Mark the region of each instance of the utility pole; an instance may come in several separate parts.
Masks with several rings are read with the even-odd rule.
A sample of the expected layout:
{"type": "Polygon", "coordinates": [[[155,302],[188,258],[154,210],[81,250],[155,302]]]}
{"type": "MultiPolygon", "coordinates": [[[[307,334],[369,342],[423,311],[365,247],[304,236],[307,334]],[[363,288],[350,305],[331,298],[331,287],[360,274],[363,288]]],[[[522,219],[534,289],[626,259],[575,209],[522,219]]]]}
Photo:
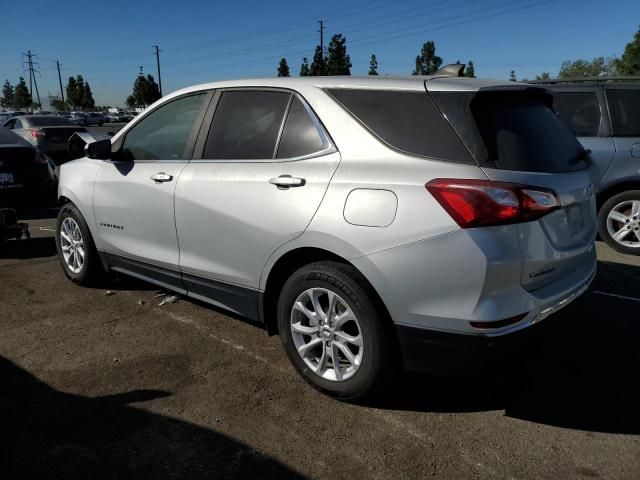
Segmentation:
{"type": "Polygon", "coordinates": [[[160,61],[159,52],[161,51],[157,45],[154,46],[155,50],[155,53],[154,53],[157,59],[157,69],[158,79],[159,91],[161,98],[162,96],[162,87],[161,78],[160,65],[160,61]]]}
{"type": "MultiPolygon", "coordinates": [[[[28,50],[27,54],[22,54],[27,57],[27,61],[26,61],[29,73],[30,91],[31,102],[33,103],[33,89],[35,85],[35,87],[38,103],[41,107],[41,102],[38,90],[36,78],[35,73],[40,73],[34,69],[34,65],[33,58],[37,55],[33,54],[28,50]]],[[[31,107],[32,112],[34,107],[31,107]]]]}
{"type": "Polygon", "coordinates": [[[57,67],[57,71],[59,80],[60,93],[62,102],[63,104],[65,102],[63,90],[63,85],[62,85],[60,69],[60,65],[58,60],[55,61],[57,67]]]}
{"type": "Polygon", "coordinates": [[[320,25],[320,31],[319,29],[320,37],[320,45],[322,54],[324,57],[324,50],[323,37],[323,33],[325,29],[323,20],[318,21],[318,22],[320,25]]]}

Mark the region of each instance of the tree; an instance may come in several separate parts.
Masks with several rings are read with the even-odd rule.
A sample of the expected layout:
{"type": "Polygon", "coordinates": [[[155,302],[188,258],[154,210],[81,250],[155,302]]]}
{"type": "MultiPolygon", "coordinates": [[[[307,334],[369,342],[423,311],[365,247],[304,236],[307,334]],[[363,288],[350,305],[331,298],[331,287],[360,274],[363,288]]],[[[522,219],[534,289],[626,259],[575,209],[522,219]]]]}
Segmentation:
{"type": "Polygon", "coordinates": [[[551,77],[550,73],[546,72],[544,72],[539,75],[536,75],[535,80],[547,80],[551,79],[551,77]]]}
{"type": "Polygon", "coordinates": [[[95,107],[95,103],[90,86],[88,82],[84,83],[84,88],[82,94],[81,101],[81,105],[83,109],[93,110],[95,107]]]}
{"type": "Polygon", "coordinates": [[[134,108],[137,106],[136,103],[136,98],[133,96],[135,95],[129,95],[126,100],[125,102],[128,107],[130,108],[134,108]]]}
{"type": "Polygon", "coordinates": [[[561,66],[558,77],[562,79],[572,78],[605,77],[610,75],[615,70],[615,60],[610,58],[606,59],[603,57],[597,57],[590,61],[582,59],[574,61],[564,61],[561,66]]]}
{"type": "Polygon", "coordinates": [[[57,97],[51,97],[50,102],[51,108],[55,111],[65,111],[66,109],[66,102],[63,102],[60,98],[56,96],[57,97]]]}
{"type": "Polygon", "coordinates": [[[282,58],[279,63],[277,71],[277,76],[280,77],[290,77],[290,72],[289,67],[285,58],[282,58]]]}
{"type": "Polygon", "coordinates": [[[350,75],[350,69],[352,65],[350,61],[350,56],[347,54],[346,39],[342,34],[337,34],[332,36],[328,47],[327,70],[327,75],[350,75]]]}
{"type": "Polygon", "coordinates": [[[412,75],[430,75],[436,72],[442,64],[442,58],[435,55],[436,48],[434,41],[429,41],[423,44],[420,55],[417,56],[415,62],[415,69],[412,73],[412,75]]]}
{"type": "Polygon", "coordinates": [[[324,56],[321,47],[318,45],[316,48],[314,55],[313,60],[310,67],[310,75],[315,76],[327,76],[327,60],[324,56]]]}
{"type": "Polygon", "coordinates": [[[468,61],[467,67],[466,68],[464,74],[465,77],[474,78],[475,78],[475,72],[474,65],[472,61],[468,61]]]}
{"type": "Polygon", "coordinates": [[[640,28],[634,36],[633,40],[626,45],[624,52],[621,58],[615,62],[616,73],[622,75],[640,75],[640,28]]]}
{"type": "Polygon", "coordinates": [[[514,70],[511,70],[510,73],[509,80],[514,82],[517,81],[516,75],[514,70]]]}
{"type": "Polygon", "coordinates": [[[303,58],[303,62],[301,65],[299,76],[310,76],[310,69],[307,57],[303,58]]]}
{"type": "Polygon", "coordinates": [[[159,87],[152,75],[148,74],[146,77],[146,86],[145,95],[143,99],[143,102],[145,106],[153,103],[161,98],[159,87]]]}
{"type": "Polygon", "coordinates": [[[2,97],[0,100],[0,106],[11,109],[14,108],[15,100],[15,91],[13,85],[6,79],[2,89],[2,97]]]}
{"type": "Polygon", "coordinates": [[[71,76],[68,81],[66,88],[67,102],[69,106],[73,109],[80,105],[81,99],[80,94],[77,83],[75,78],[71,76]]]}
{"type": "Polygon", "coordinates": [[[19,80],[14,89],[14,108],[19,109],[25,109],[30,107],[33,103],[31,95],[26,85],[24,78],[20,76],[19,80]]]}
{"type": "Polygon", "coordinates": [[[377,76],[378,74],[377,70],[378,66],[377,59],[375,54],[372,54],[370,58],[370,66],[369,68],[368,75],[373,76],[377,76]]]}
{"type": "Polygon", "coordinates": [[[74,105],[78,107],[82,110],[84,109],[83,105],[85,88],[85,83],[82,75],[76,75],[76,96],[74,105]]]}

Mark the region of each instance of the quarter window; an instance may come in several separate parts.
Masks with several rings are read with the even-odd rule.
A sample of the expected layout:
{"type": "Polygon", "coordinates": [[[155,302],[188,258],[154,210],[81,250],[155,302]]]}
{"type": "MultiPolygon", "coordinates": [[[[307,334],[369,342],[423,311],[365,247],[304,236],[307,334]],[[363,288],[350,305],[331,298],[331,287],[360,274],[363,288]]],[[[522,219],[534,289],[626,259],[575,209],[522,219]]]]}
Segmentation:
{"type": "Polygon", "coordinates": [[[468,153],[443,116],[426,92],[406,92],[377,90],[331,89],[329,93],[352,114],[380,139],[392,147],[405,153],[462,163],[474,163],[468,153]]]}
{"type": "Polygon", "coordinates": [[[278,148],[277,158],[290,158],[308,155],[322,150],[323,146],[323,141],[316,126],[300,100],[294,97],[289,110],[278,148]]]}
{"type": "Polygon", "coordinates": [[[201,93],[173,100],[150,113],[144,118],[127,133],[122,146],[123,156],[129,160],[170,160],[185,159],[185,148],[206,94],[201,93]]]}
{"type": "Polygon", "coordinates": [[[593,137],[598,135],[601,119],[601,112],[599,102],[595,92],[553,92],[553,106],[563,122],[571,129],[576,136],[593,137]]]}
{"type": "Polygon", "coordinates": [[[606,94],[610,112],[613,136],[640,136],[640,115],[637,113],[640,112],[640,89],[607,89],[606,94]]]}
{"type": "Polygon", "coordinates": [[[289,93],[273,91],[248,91],[241,90],[223,92],[216,109],[203,154],[203,159],[273,159],[284,117],[291,98],[289,93]]]}

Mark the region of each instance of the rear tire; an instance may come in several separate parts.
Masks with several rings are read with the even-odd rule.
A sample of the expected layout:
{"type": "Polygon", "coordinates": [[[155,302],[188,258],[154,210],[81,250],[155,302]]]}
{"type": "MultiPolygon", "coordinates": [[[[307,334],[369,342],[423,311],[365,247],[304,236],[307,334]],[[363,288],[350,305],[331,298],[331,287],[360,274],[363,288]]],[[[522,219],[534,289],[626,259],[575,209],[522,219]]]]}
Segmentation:
{"type": "Polygon", "coordinates": [[[343,400],[361,400],[384,389],[389,384],[395,369],[395,357],[392,353],[392,335],[388,330],[386,314],[366,281],[353,267],[336,262],[316,262],[303,267],[294,272],[284,284],[278,300],[278,323],[281,340],[285,350],[296,369],[308,383],[322,392],[343,400]],[[338,360],[334,362],[334,354],[338,360]]]}
{"type": "Polygon", "coordinates": [[[55,240],[59,259],[65,275],[73,282],[84,286],[98,286],[104,278],[104,271],[89,229],[82,215],[75,205],[68,203],[61,208],[57,218],[55,240]]]}
{"type": "Polygon", "coordinates": [[[615,250],[625,254],[636,255],[640,255],[640,190],[630,190],[615,195],[608,199],[601,207],[598,213],[598,229],[600,236],[605,243],[615,250]]]}

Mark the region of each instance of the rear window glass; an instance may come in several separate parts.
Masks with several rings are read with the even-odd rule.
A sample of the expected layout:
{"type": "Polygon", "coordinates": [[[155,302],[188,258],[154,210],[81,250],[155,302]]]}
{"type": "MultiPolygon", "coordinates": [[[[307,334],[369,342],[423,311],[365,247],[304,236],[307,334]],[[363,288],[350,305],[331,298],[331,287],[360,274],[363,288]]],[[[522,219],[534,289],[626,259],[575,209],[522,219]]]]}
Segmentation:
{"type": "Polygon", "coordinates": [[[433,92],[433,96],[457,132],[482,167],[521,171],[556,173],[578,170],[588,165],[589,157],[583,154],[583,149],[570,129],[562,122],[549,105],[548,99],[541,92],[509,91],[490,91],[486,92],[433,92]]]}
{"type": "Polygon", "coordinates": [[[54,116],[44,116],[40,117],[30,117],[29,122],[32,126],[36,127],[55,126],[76,126],[73,122],[64,117],[54,116]]]}
{"type": "Polygon", "coordinates": [[[203,159],[270,159],[274,157],[278,137],[290,98],[290,93],[271,91],[228,91],[223,93],[217,106],[208,136],[203,155],[203,159]]]}
{"type": "Polygon", "coordinates": [[[576,136],[597,136],[598,134],[601,121],[601,110],[596,92],[553,92],[553,107],[563,121],[573,132],[576,136]]]}
{"type": "Polygon", "coordinates": [[[611,118],[612,132],[614,136],[640,136],[640,89],[607,89],[606,94],[611,118]]]}
{"type": "Polygon", "coordinates": [[[372,90],[342,89],[329,89],[329,93],[381,140],[393,148],[409,154],[463,163],[473,163],[472,159],[426,92],[407,92],[372,90]]]}

